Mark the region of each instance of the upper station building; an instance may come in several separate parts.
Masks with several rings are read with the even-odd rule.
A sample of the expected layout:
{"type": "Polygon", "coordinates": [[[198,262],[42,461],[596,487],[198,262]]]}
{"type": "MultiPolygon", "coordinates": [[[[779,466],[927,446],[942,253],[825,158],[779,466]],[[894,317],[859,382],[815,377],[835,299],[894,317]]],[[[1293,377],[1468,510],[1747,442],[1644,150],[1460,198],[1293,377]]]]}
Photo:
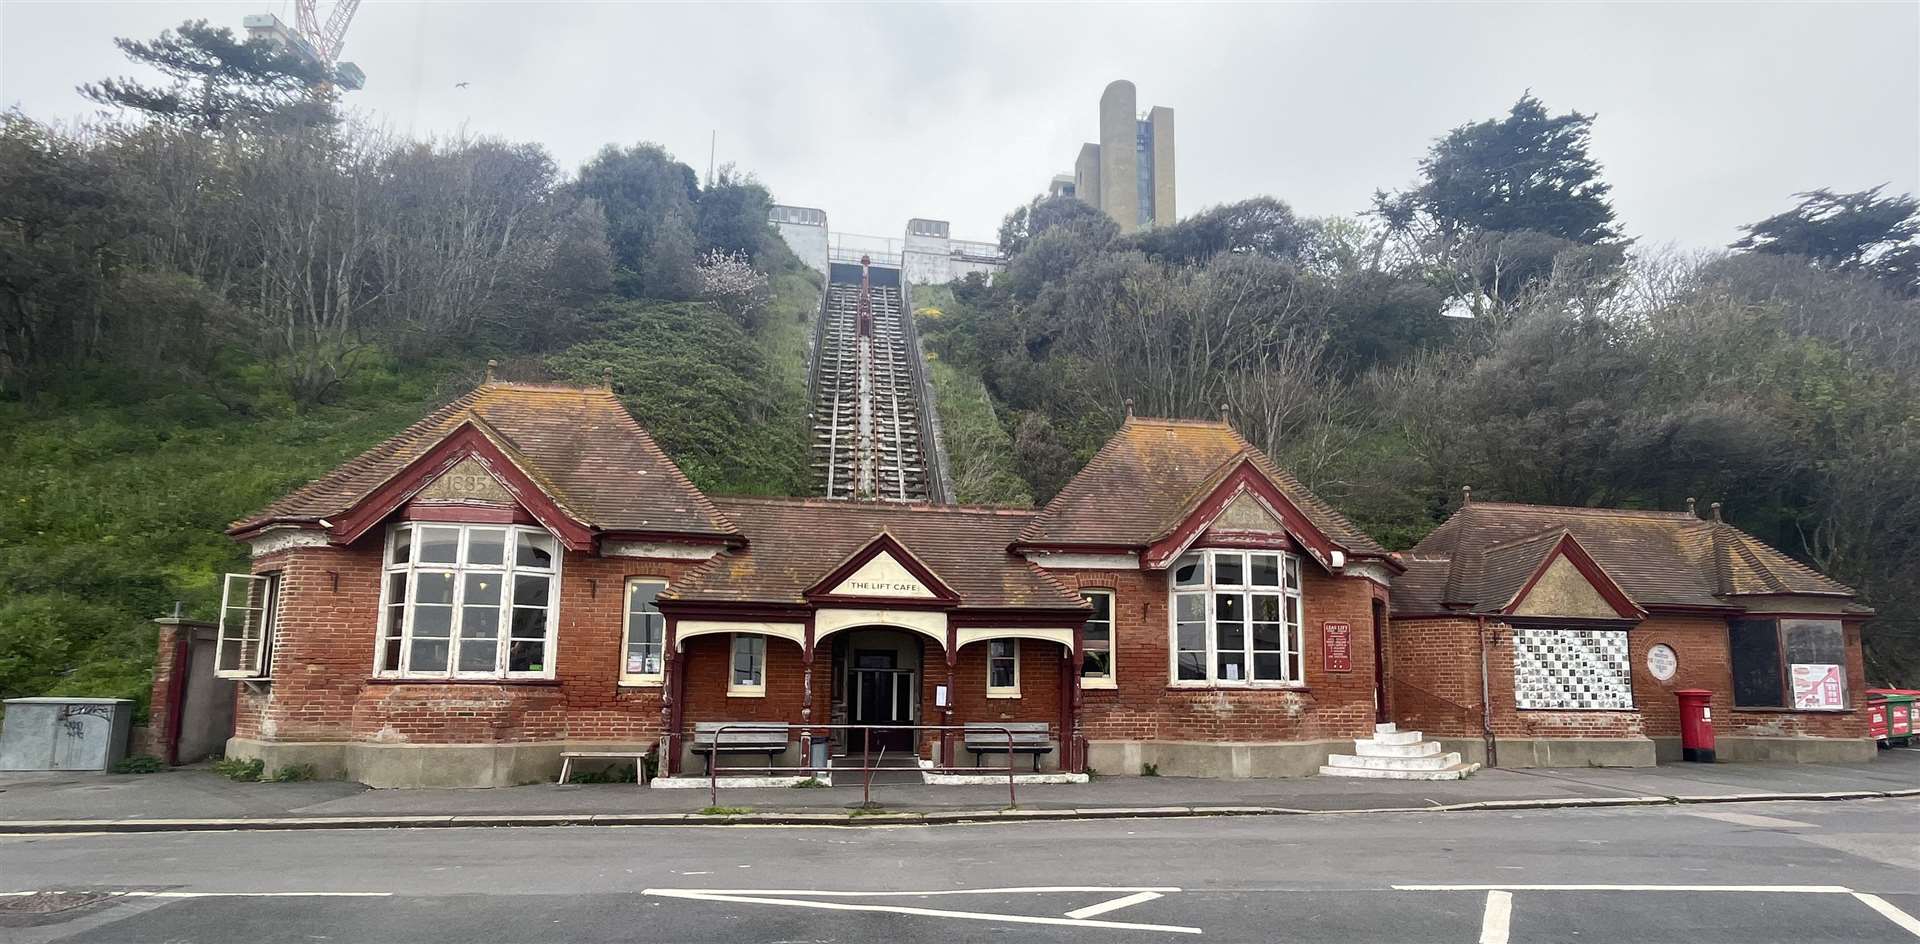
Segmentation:
{"type": "Polygon", "coordinates": [[[1130,81],[1118,80],[1108,84],[1101,97],[1099,112],[1099,143],[1084,143],[1076,160],[1070,184],[1065,174],[1056,176],[1049,188],[1050,195],[1072,195],[1106,212],[1126,232],[1157,225],[1169,225],[1177,219],[1175,183],[1174,110],[1156,105],[1143,114],[1138,111],[1136,89],[1130,81]]]}
{"type": "MultiPolygon", "coordinates": [[[[784,767],[873,748],[941,767],[970,767],[980,746],[950,726],[1023,727],[1047,752],[1036,766],[1054,771],[1240,777],[1404,769],[1456,776],[1476,761],[1511,766],[1643,765],[1680,754],[1676,690],[1708,690],[1722,759],[1866,760],[1875,753],[1864,719],[1860,624],[1872,615],[1847,589],[1720,520],[1691,514],[1469,503],[1410,553],[1392,554],[1222,422],[1129,417],[1082,471],[1040,510],[784,498],[717,498],[699,492],[608,389],[487,383],[228,530],[252,551],[250,573],[229,575],[216,659],[220,675],[240,680],[229,754],[387,786],[512,784],[553,777],[563,750],[657,751],[667,773],[698,763],[698,736],[722,723],[762,725],[784,767]],[[1416,721],[1439,743],[1386,727],[1416,721]]],[[[156,712],[177,710],[169,657],[156,672],[156,712]]]]}

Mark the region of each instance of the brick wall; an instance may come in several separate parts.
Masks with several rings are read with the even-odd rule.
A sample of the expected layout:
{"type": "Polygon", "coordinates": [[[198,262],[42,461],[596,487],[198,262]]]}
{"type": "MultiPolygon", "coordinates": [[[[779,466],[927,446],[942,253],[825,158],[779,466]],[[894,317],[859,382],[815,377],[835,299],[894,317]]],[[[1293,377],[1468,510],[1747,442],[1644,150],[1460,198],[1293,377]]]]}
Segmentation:
{"type": "Polygon", "coordinates": [[[1304,690],[1247,689],[1243,688],[1194,689],[1170,687],[1168,590],[1165,573],[1110,570],[1048,571],[1070,587],[1111,589],[1115,592],[1116,688],[1083,691],[1082,731],[1088,740],[1154,740],[1270,742],[1366,736],[1374,720],[1372,583],[1364,578],[1327,575],[1307,561],[1303,568],[1302,660],[1306,685],[1304,690]],[[1330,673],[1323,670],[1322,622],[1341,619],[1351,624],[1351,672],[1330,673]]]}
{"type": "MultiPolygon", "coordinates": [[[[1774,710],[1734,710],[1727,627],[1723,618],[1654,615],[1629,631],[1635,711],[1517,710],[1514,699],[1512,628],[1492,620],[1487,625],[1495,640],[1488,652],[1489,685],[1495,734],[1504,738],[1564,737],[1568,738],[1677,737],[1680,733],[1676,689],[1699,688],[1714,691],[1714,729],[1721,736],[1791,736],[1864,737],[1865,723],[1863,713],[1810,713],[1774,710]],[[1646,671],[1646,651],[1662,642],[1674,648],[1680,664],[1673,680],[1662,683],[1646,671]]],[[[1392,701],[1394,721],[1434,736],[1477,737],[1481,735],[1479,646],[1472,618],[1400,618],[1392,623],[1389,646],[1393,651],[1392,701]]],[[[1857,625],[1846,630],[1850,697],[1858,704],[1865,682],[1857,625]]]]}
{"type": "Polygon", "coordinates": [[[619,686],[626,578],[644,576],[672,580],[699,561],[599,558],[567,552],[562,567],[558,632],[554,654],[555,680],[524,682],[428,682],[373,679],[381,572],[381,539],[377,533],[349,547],[301,547],[256,559],[254,573],[280,572],[281,598],[270,687],[260,692],[241,685],[235,728],[239,737],[297,741],[362,740],[425,743],[457,743],[571,740],[643,741],[659,736],[660,690],[619,686]]]}

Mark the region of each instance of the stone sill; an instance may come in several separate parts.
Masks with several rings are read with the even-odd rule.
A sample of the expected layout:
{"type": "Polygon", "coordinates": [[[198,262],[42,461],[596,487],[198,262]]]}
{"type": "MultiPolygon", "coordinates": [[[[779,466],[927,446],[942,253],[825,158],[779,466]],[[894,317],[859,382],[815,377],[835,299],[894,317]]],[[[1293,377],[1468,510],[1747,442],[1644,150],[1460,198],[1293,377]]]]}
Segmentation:
{"type": "Polygon", "coordinates": [[[1276,692],[1310,693],[1312,689],[1305,684],[1267,683],[1255,685],[1204,685],[1200,684],[1182,685],[1166,685],[1166,692],[1222,692],[1231,693],[1276,692]]]}
{"type": "Polygon", "coordinates": [[[1786,707],[1756,707],[1734,706],[1723,710],[1746,713],[1789,714],[1824,715],[1847,715],[1856,713],[1856,709],[1850,708],[1805,709],[1786,707]]]}
{"type": "Polygon", "coordinates": [[[557,679],[516,678],[496,679],[461,678],[424,678],[377,676],[366,679],[368,684],[383,685],[435,685],[480,686],[561,687],[562,682],[557,679]]]}

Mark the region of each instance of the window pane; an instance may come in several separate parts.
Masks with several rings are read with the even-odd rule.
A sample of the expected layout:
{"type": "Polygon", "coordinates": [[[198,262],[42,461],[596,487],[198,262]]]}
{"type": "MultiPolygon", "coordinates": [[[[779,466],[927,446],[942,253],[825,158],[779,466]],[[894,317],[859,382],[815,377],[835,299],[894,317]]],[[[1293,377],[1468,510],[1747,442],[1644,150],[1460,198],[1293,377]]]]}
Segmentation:
{"type": "Polygon", "coordinates": [[[389,562],[396,565],[408,563],[410,557],[412,534],[412,528],[403,528],[396,531],[393,536],[389,562]]]}
{"type": "Polygon", "coordinates": [[[1195,652],[1183,651],[1178,654],[1178,679],[1185,681],[1202,681],[1206,680],[1205,652],[1195,652]]]}
{"type": "Polygon", "coordinates": [[[454,574],[447,572],[421,572],[417,574],[415,589],[416,604],[449,604],[453,602],[454,574]]]}
{"type": "Polygon", "coordinates": [[[499,566],[504,563],[506,531],[499,529],[485,529],[475,528],[468,531],[468,544],[467,563],[472,566],[499,566]]]}
{"type": "Polygon", "coordinates": [[[1202,555],[1197,554],[1188,554],[1177,560],[1174,567],[1174,586],[1196,586],[1204,584],[1205,580],[1202,555]]]}
{"type": "Polygon", "coordinates": [[[1734,698],[1735,705],[1758,707],[1784,707],[1777,628],[1773,620],[1735,620],[1729,625],[1734,698]]]}
{"type": "Polygon", "coordinates": [[[453,527],[423,527],[415,527],[417,534],[417,562],[428,564],[455,564],[458,560],[458,544],[460,537],[460,529],[453,527]]]}
{"type": "Polygon", "coordinates": [[[511,637],[516,640],[538,638],[545,639],[547,626],[547,611],[542,608],[528,608],[514,607],[511,626],[511,637]]]}
{"type": "Polygon", "coordinates": [[[444,638],[434,639],[416,637],[412,644],[410,670],[414,672],[427,673],[446,672],[449,653],[449,640],[444,638]]]}
{"type": "Polygon", "coordinates": [[[1181,650],[1204,650],[1206,625],[1204,621],[1178,623],[1176,630],[1176,647],[1181,650]]]}
{"type": "Polygon", "coordinates": [[[1276,622],[1280,620],[1280,597],[1276,594],[1253,594],[1252,599],[1252,618],[1257,621],[1265,621],[1276,622]]]}
{"type": "Polygon", "coordinates": [[[1216,619],[1221,622],[1239,622],[1245,620],[1245,597],[1241,594],[1234,593],[1230,594],[1215,594],[1216,619]]]}
{"type": "Polygon", "coordinates": [[[1273,587],[1280,585],[1280,571],[1279,556],[1272,554],[1253,554],[1251,558],[1251,583],[1255,586],[1273,587]]]}
{"type": "Polygon", "coordinates": [[[496,670],[496,660],[498,648],[498,639],[474,639],[466,637],[466,630],[463,626],[463,637],[459,649],[458,672],[492,672],[496,670]]]}
{"type": "Polygon", "coordinates": [[[544,671],[545,664],[544,655],[545,643],[543,639],[515,639],[509,643],[508,672],[535,672],[544,671]]]}
{"type": "Polygon", "coordinates": [[[453,607],[449,605],[438,605],[416,604],[413,615],[412,633],[414,637],[430,637],[445,638],[451,635],[453,607]]]}
{"type": "Polygon", "coordinates": [[[1237,682],[1246,680],[1244,665],[1244,655],[1239,652],[1220,652],[1218,656],[1218,672],[1216,678],[1223,682],[1237,682]]]}
{"type": "Polygon", "coordinates": [[[1288,589],[1297,590],[1301,587],[1300,578],[1299,559],[1291,555],[1285,555],[1284,560],[1285,585],[1288,589]]]}
{"type": "Polygon", "coordinates": [[[1238,586],[1243,584],[1245,576],[1243,555],[1236,553],[1230,554],[1218,554],[1214,555],[1215,583],[1220,586],[1238,586]]]}
{"type": "Polygon", "coordinates": [[[1253,679],[1261,681],[1285,681],[1282,672],[1282,655],[1278,653],[1266,653],[1256,652],[1253,658],[1254,674],[1253,679]]]}
{"type": "Polygon", "coordinates": [[[1101,592],[1099,593],[1082,593],[1083,597],[1092,605],[1093,609],[1089,619],[1093,621],[1111,621],[1111,594],[1101,592]]]}
{"type": "Polygon", "coordinates": [[[637,582],[630,585],[629,592],[629,614],[658,613],[657,600],[658,594],[665,589],[666,584],[657,582],[637,582]]]}
{"type": "MultiPolygon", "coordinates": [[[[396,633],[387,638],[382,654],[381,665],[381,671],[394,672],[399,670],[402,647],[402,638],[396,633]]],[[[401,613],[395,612],[392,618],[396,621],[401,618],[401,613]]]]}
{"type": "Polygon", "coordinates": [[[1244,623],[1221,621],[1216,624],[1216,649],[1224,653],[1228,651],[1238,652],[1246,648],[1246,641],[1244,623]]]}
{"type": "Polygon", "coordinates": [[[500,602],[502,583],[502,575],[491,573],[476,573],[466,575],[462,602],[470,606],[477,605],[489,605],[497,607],[500,602]]]}
{"type": "Polygon", "coordinates": [[[1841,627],[1837,621],[1813,620],[1788,620],[1783,622],[1786,650],[1786,662],[1790,664],[1812,664],[1845,665],[1844,639],[1841,627]]]}
{"type": "Polygon", "coordinates": [[[1282,647],[1283,635],[1279,624],[1272,623],[1257,622],[1253,624],[1252,635],[1253,648],[1257,651],[1262,650],[1279,651],[1282,647]]]}
{"type": "Polygon", "coordinates": [[[1106,649],[1097,649],[1089,648],[1082,652],[1082,676],[1089,678],[1104,678],[1109,676],[1111,672],[1111,651],[1106,649]]]}
{"type": "Polygon", "coordinates": [[[733,684],[740,686],[760,686],[764,684],[764,656],[765,638],[760,636],[749,636],[743,635],[733,637],[733,684]]]}
{"type": "Polygon", "coordinates": [[[1103,622],[1090,621],[1083,626],[1082,641],[1085,647],[1104,647],[1108,645],[1110,640],[1110,625],[1103,622]]]}
{"type": "Polygon", "coordinates": [[[516,608],[525,607],[538,607],[543,608],[548,604],[549,586],[552,578],[546,575],[517,574],[514,578],[513,604],[516,608]]]}
{"type": "Polygon", "coordinates": [[[1182,594],[1175,597],[1176,609],[1176,620],[1181,622],[1194,621],[1205,621],[1205,596],[1201,594],[1182,594]]]}
{"type": "Polygon", "coordinates": [[[1288,625],[1297,627],[1300,623],[1299,608],[1300,602],[1298,597],[1288,596],[1285,600],[1285,610],[1286,614],[1285,621],[1288,625]]]}
{"type": "Polygon", "coordinates": [[[524,531],[518,531],[517,535],[516,566],[524,567],[551,568],[553,564],[555,545],[551,536],[524,531]]]}

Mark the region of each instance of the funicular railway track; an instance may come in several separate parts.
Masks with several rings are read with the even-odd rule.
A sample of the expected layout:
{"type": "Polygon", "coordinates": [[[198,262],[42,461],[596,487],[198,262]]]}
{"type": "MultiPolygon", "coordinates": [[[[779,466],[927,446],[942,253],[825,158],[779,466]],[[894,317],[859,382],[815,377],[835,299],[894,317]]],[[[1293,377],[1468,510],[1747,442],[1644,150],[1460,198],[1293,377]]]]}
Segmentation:
{"type": "Polygon", "coordinates": [[[909,502],[945,501],[932,458],[931,433],[924,400],[920,358],[911,338],[899,269],[875,266],[864,256],[860,265],[833,264],[814,356],[811,463],[818,493],[826,497],[909,502]]]}

